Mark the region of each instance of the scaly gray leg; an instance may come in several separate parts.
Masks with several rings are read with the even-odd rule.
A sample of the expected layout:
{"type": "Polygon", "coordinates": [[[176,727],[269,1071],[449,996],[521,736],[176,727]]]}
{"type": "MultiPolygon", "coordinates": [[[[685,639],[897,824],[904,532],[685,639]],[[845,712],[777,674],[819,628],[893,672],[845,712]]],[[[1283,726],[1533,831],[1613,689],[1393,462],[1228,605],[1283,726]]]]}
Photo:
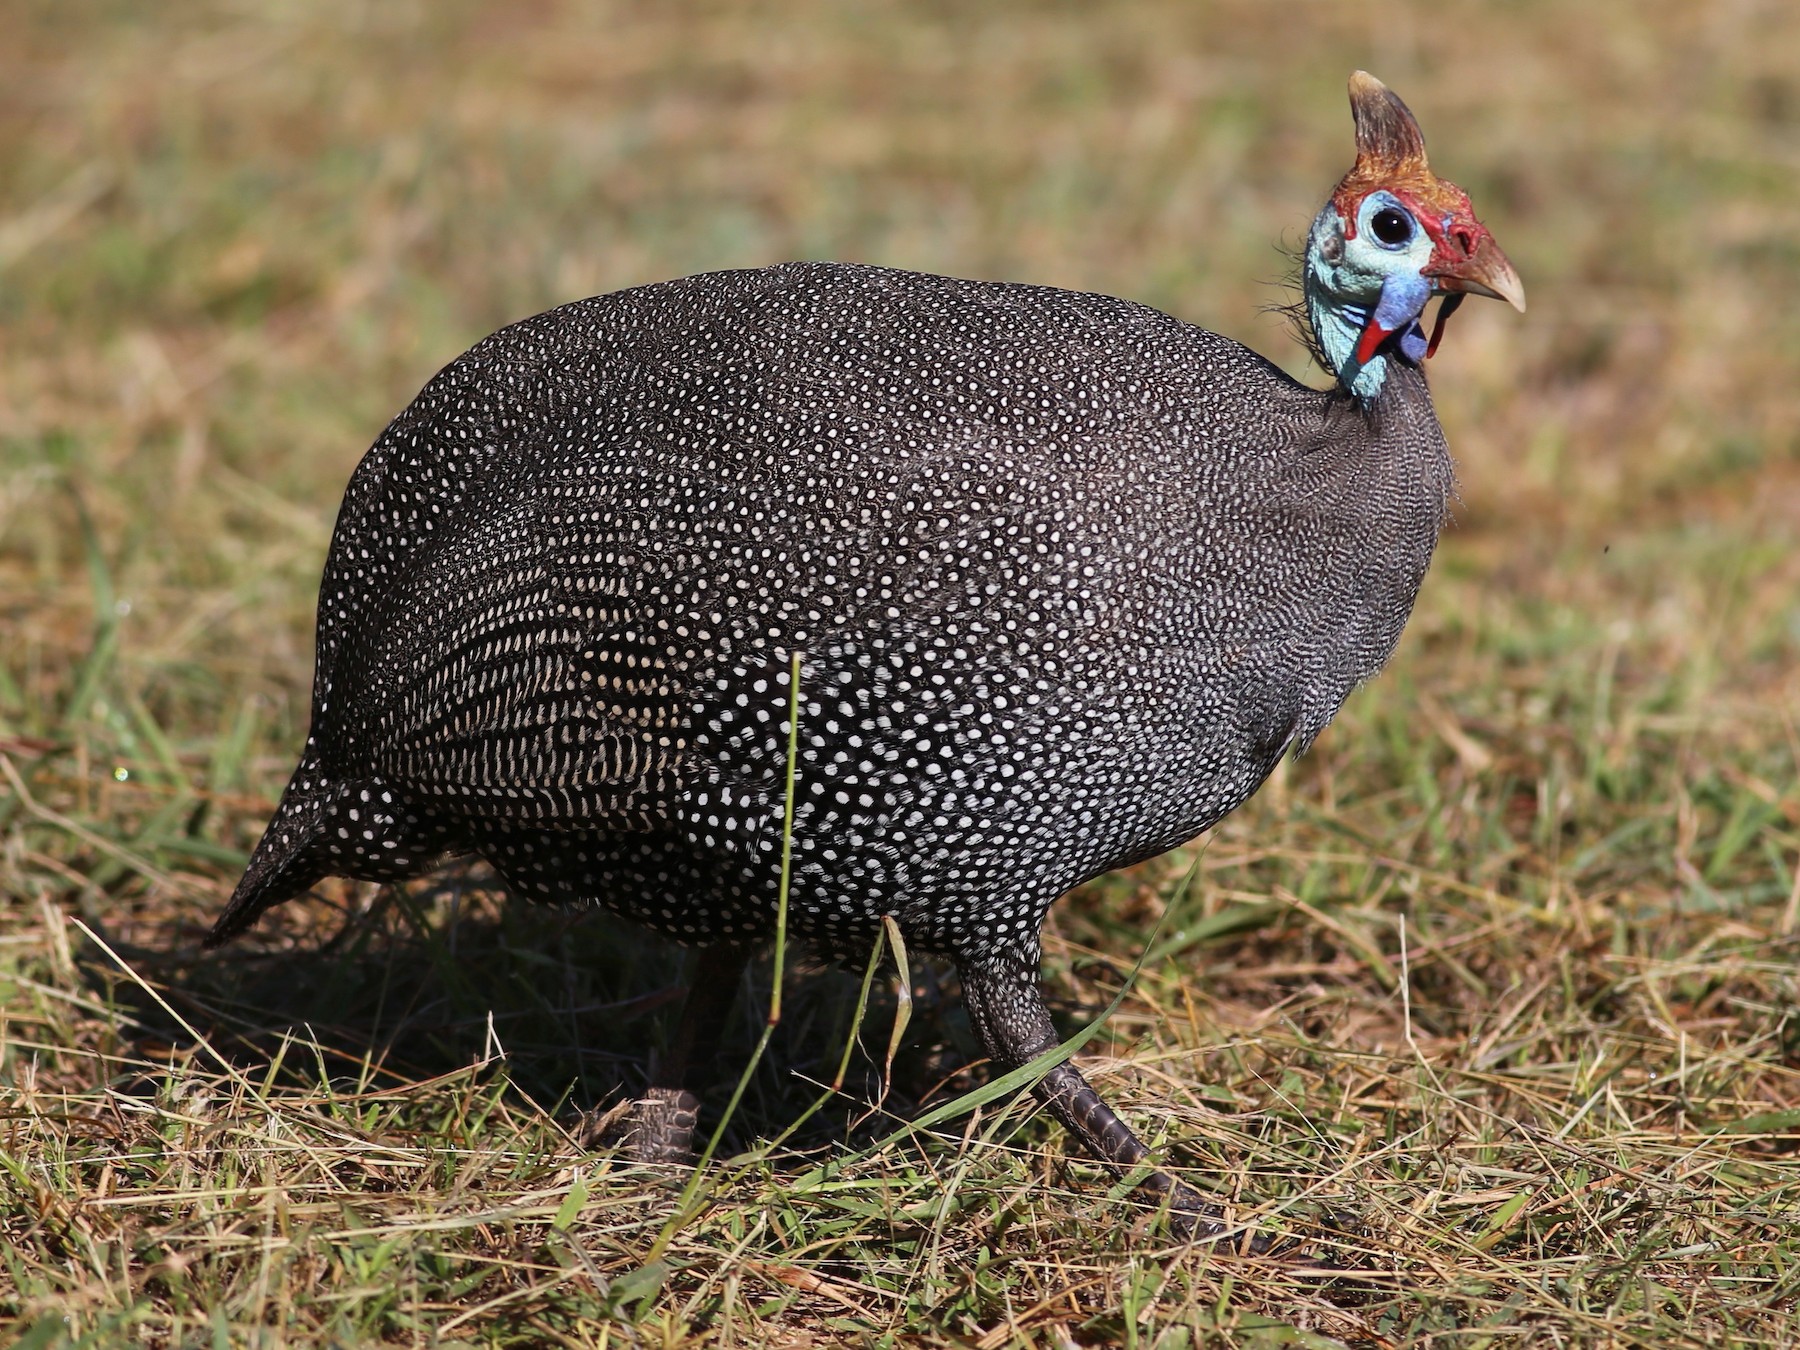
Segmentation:
{"type": "MultiPolygon", "coordinates": [[[[1033,952],[959,963],[965,1003],[976,1035],[986,1053],[1000,1072],[1018,1068],[1059,1043],[1038,985],[1037,954],[1033,952]]],[[[1121,1176],[1137,1168],[1149,1151],[1072,1064],[1066,1062],[1049,1071],[1032,1090],[1089,1154],[1121,1176]]],[[[1142,1188],[1167,1199],[1172,1225],[1180,1235],[1204,1239],[1224,1233],[1216,1211],[1197,1193],[1158,1168],[1142,1181],[1142,1188]]]]}

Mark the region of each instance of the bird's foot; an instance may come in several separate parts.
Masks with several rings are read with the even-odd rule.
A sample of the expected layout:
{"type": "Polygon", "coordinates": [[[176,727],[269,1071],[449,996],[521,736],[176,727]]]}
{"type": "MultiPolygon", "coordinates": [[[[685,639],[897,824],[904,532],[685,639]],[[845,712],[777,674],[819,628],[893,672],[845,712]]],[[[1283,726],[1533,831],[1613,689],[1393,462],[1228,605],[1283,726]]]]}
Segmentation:
{"type": "Polygon", "coordinates": [[[1256,1257],[1280,1254],[1280,1240],[1266,1233],[1255,1232],[1227,1223],[1221,1210],[1192,1188],[1159,1171],[1153,1174],[1142,1183],[1144,1189],[1164,1197],[1169,1230],[1176,1239],[1197,1244],[1216,1244],[1220,1249],[1239,1256],[1256,1257]]]}
{"type": "MultiPolygon", "coordinates": [[[[1184,1242],[1215,1245],[1219,1250],[1241,1257],[1268,1258],[1326,1281],[1353,1280],[1360,1272],[1357,1266],[1337,1257],[1322,1255],[1319,1247],[1299,1236],[1281,1236],[1228,1223],[1222,1211],[1193,1189],[1158,1171],[1145,1181],[1144,1187],[1165,1196],[1167,1222],[1171,1235],[1184,1242]]],[[[1324,1233],[1351,1238],[1353,1224],[1337,1215],[1325,1225],[1324,1233]]]]}
{"type": "Polygon", "coordinates": [[[617,1150],[634,1162],[644,1164],[683,1164],[693,1162],[693,1141],[700,1103],[697,1095],[682,1089],[652,1086],[641,1099],[624,1103],[586,1118],[576,1132],[577,1142],[584,1148],[617,1150]]]}

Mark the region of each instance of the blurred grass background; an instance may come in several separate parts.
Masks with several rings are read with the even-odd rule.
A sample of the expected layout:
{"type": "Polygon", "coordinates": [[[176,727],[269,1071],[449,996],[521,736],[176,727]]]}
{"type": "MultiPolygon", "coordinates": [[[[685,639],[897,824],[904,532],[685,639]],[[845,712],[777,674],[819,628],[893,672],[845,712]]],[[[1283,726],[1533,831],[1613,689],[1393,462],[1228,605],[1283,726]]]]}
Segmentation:
{"type": "MultiPolygon", "coordinates": [[[[775,1343],[1156,1344],[1522,1340],[1795,1343],[1800,787],[1800,9],[1785,3],[1090,4],[62,3],[10,0],[0,18],[0,1224],[0,1315],[32,1343],[637,1343],[775,1343]],[[708,269],[822,257],[1120,293],[1229,334],[1314,380],[1278,315],[1292,248],[1351,156],[1344,76],[1362,65],[1398,89],[1527,282],[1530,315],[1465,306],[1432,367],[1439,411],[1460,464],[1463,499],[1398,657],[1318,746],[1210,843],[1065,903],[1052,923],[1055,988],[1076,1015],[1102,1007],[1159,916],[1174,948],[1112,1024],[1112,1091],[1167,1135],[1256,1222],[1318,1233],[1348,1207],[1355,1259],[1399,1275],[1354,1295],[1101,1224],[1119,1205],[1036,1126],[984,1154],[887,1152],[857,1206],[800,1194],[779,1167],[741,1179],[647,1268],[662,1210],[572,1149],[554,1124],[569,1081],[630,1082],[654,1025],[616,1012],[661,997],[679,965],[619,928],[512,915],[472,876],[388,908],[320,955],[357,887],[284,911],[263,946],[200,959],[194,946],[282,785],[306,726],[314,590],[342,485],[368,442],[434,370],[498,325],[572,298],[708,269]],[[83,916],[248,1077],[235,1079],[63,917],[83,916]],[[287,1025],[315,1024],[304,1069],[268,1070],[287,1025]],[[482,1057],[500,1006],[510,1065],[482,1057]],[[305,1146],[268,1148],[271,1119],[305,1146]],[[948,1175],[964,1200],[933,1209],[948,1175]]],[[[796,1115],[805,1027],[752,1096],[745,1143],[796,1115]]],[[[820,1039],[843,1034],[845,989],[822,980],[820,1039]]]]}

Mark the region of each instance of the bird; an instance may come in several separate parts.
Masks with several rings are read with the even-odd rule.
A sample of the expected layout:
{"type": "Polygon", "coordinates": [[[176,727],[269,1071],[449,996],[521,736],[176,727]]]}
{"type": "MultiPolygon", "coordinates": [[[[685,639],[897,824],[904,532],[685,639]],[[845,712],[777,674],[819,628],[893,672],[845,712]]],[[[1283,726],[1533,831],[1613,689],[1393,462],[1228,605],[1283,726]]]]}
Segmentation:
{"type": "MultiPolygon", "coordinates": [[[[206,945],[215,947],[328,876],[397,883],[461,854],[484,858],[515,898],[617,912],[700,952],[680,1025],[631,1115],[630,1148],[645,1160],[689,1157],[707,1074],[741,969],[778,925],[828,959],[862,960],[889,922],[911,948],[954,961],[974,1037],[995,1070],[1020,1069],[1059,1045],[1039,984],[1042,924],[1054,901],[1080,884],[1189,842],[1249,799],[1284,756],[1300,754],[1395,650],[1449,511],[1455,475],[1422,368],[1467,295],[1525,305],[1521,279],[1461,189],[1430,170],[1419,124],[1398,94],[1360,70],[1348,81],[1357,157],[1310,225],[1298,274],[1300,327],[1330,382],[1309,386],[1238,343],[1141,304],[1104,295],[816,261],[702,274],[573,302],[501,329],[443,368],[383,431],[349,479],[320,583],[311,724],[299,763],[206,945]]],[[[1067,1059],[1032,1088],[1077,1143],[1191,1229],[1211,1222],[1198,1192],[1172,1177],[1067,1059]]]]}

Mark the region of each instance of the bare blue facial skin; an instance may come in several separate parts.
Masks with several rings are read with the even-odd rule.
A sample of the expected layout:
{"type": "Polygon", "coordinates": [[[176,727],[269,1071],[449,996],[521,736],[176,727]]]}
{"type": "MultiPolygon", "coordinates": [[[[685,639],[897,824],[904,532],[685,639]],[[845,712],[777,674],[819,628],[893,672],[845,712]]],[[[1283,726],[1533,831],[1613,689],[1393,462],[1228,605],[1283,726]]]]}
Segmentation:
{"type": "Polygon", "coordinates": [[[1434,292],[1433,283],[1422,274],[1433,253],[1428,233],[1414,223],[1409,239],[1397,244],[1383,244],[1374,235],[1369,223],[1380,211],[1405,211],[1389,193],[1375,192],[1366,197],[1357,212],[1359,223],[1354,237],[1347,237],[1345,222],[1330,203],[1320,212],[1310,233],[1303,276],[1304,299],[1314,328],[1335,376],[1365,403],[1378,396],[1386,374],[1386,347],[1363,364],[1355,359],[1358,345],[1371,317],[1386,331],[1398,333],[1394,344],[1403,358],[1415,364],[1423,360],[1429,342],[1418,321],[1434,292]]]}

